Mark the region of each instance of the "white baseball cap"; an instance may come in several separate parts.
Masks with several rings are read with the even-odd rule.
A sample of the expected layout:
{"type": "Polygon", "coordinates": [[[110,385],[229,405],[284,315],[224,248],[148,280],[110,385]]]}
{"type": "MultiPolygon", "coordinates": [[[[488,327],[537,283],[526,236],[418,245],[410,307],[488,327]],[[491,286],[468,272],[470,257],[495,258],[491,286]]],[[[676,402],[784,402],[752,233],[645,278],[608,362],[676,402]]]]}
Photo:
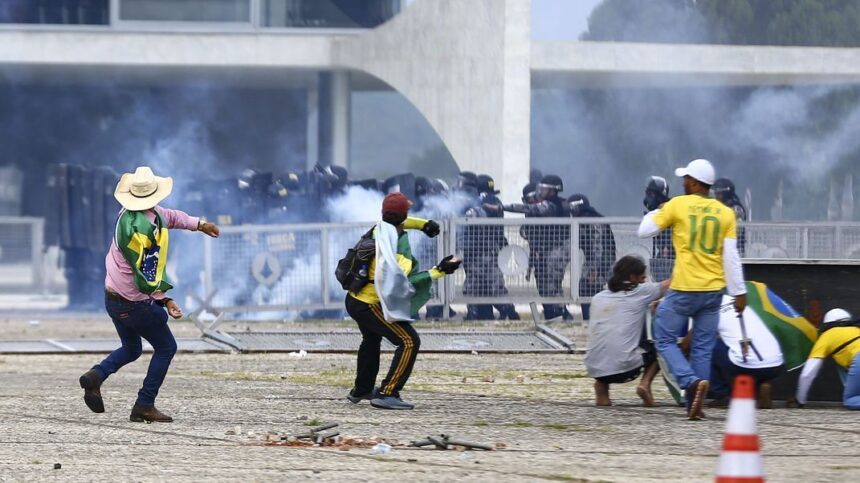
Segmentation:
{"type": "Polygon", "coordinates": [[[675,171],[676,176],[680,177],[689,176],[707,185],[713,185],[715,180],[715,171],[711,163],[705,159],[695,159],[689,163],[686,167],[677,168],[675,171]]]}

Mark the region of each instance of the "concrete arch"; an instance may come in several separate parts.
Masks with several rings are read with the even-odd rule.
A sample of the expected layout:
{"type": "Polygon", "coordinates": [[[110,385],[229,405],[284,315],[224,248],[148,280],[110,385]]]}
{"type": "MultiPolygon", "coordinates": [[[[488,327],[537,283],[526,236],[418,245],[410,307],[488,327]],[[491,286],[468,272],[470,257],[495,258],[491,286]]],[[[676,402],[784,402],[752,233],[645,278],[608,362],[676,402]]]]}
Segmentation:
{"type": "Polygon", "coordinates": [[[530,149],[530,97],[531,89],[530,56],[531,0],[418,0],[389,22],[360,36],[336,39],[332,49],[332,63],[342,67],[364,71],[384,81],[413,103],[439,135],[461,168],[493,175],[506,198],[514,197],[528,177],[530,149]]]}

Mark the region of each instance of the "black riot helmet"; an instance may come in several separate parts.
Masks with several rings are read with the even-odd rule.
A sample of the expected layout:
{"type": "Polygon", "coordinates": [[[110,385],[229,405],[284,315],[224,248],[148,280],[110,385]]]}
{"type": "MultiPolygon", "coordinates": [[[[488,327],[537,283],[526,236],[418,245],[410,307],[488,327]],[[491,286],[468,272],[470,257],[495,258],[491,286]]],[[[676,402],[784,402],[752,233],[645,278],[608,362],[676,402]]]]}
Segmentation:
{"type": "Polygon", "coordinates": [[[449,186],[442,178],[436,178],[430,181],[431,193],[435,195],[440,195],[447,194],[450,190],[449,186]]]}
{"type": "Polygon", "coordinates": [[[664,178],[659,176],[651,176],[645,190],[645,198],[643,199],[643,203],[647,211],[652,211],[658,208],[662,204],[669,200],[669,189],[668,184],[664,178]]]}
{"type": "Polygon", "coordinates": [[[477,176],[477,188],[479,193],[484,194],[498,194],[501,192],[495,189],[494,179],[488,175],[482,174],[477,176]]]}
{"type": "Polygon", "coordinates": [[[332,182],[338,190],[346,186],[348,182],[348,178],[349,174],[347,168],[340,166],[334,165],[330,167],[332,173],[337,179],[332,182]]]}
{"type": "Polygon", "coordinates": [[[461,171],[458,176],[458,188],[462,189],[465,188],[472,188],[476,189],[478,180],[477,176],[474,172],[468,171],[461,171]]]}
{"type": "Polygon", "coordinates": [[[718,201],[722,201],[734,199],[736,196],[734,183],[730,180],[726,178],[719,178],[714,183],[711,188],[714,196],[718,201]]]}
{"type": "Polygon", "coordinates": [[[251,190],[257,192],[267,192],[274,179],[272,172],[261,173],[253,169],[244,169],[240,175],[238,181],[238,185],[241,190],[251,190]]]}
{"type": "Polygon", "coordinates": [[[535,182],[530,182],[524,186],[522,192],[522,199],[523,203],[528,204],[532,204],[536,202],[536,192],[537,186],[535,182]]]}
{"type": "Polygon", "coordinates": [[[587,197],[583,194],[578,193],[571,195],[568,199],[568,204],[571,216],[576,217],[582,216],[589,212],[591,206],[589,201],[587,197]]]}
{"type": "Polygon", "coordinates": [[[538,199],[544,200],[556,195],[563,191],[563,183],[560,177],[556,175],[546,175],[541,178],[537,188],[538,199]]]}
{"type": "Polygon", "coordinates": [[[245,190],[249,189],[253,186],[255,177],[259,174],[253,169],[248,168],[241,171],[237,181],[239,189],[245,190]]]}
{"type": "Polygon", "coordinates": [[[417,176],[415,179],[415,193],[416,197],[420,198],[426,196],[432,189],[430,181],[428,178],[421,176],[417,176]]]}

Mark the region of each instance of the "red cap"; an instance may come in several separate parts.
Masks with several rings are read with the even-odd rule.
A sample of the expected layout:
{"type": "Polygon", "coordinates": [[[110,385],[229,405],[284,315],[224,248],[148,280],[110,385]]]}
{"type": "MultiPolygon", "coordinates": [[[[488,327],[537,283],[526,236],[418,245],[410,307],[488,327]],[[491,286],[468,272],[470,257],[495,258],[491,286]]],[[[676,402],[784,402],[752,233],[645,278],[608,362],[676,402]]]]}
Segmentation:
{"type": "Polygon", "coordinates": [[[406,216],[413,203],[401,192],[394,192],[387,195],[384,199],[382,205],[382,213],[394,213],[406,216]]]}

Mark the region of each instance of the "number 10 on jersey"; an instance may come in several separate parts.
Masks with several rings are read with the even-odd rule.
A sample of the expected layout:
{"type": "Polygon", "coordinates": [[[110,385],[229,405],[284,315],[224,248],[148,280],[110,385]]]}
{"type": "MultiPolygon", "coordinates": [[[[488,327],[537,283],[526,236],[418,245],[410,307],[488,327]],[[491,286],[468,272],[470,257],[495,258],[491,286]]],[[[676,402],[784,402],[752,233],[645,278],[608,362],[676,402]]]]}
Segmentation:
{"type": "Polygon", "coordinates": [[[689,215],[690,227],[690,242],[689,244],[691,251],[699,250],[707,254],[712,255],[716,253],[719,243],[720,221],[717,217],[709,215],[700,218],[698,215],[689,215]]]}

